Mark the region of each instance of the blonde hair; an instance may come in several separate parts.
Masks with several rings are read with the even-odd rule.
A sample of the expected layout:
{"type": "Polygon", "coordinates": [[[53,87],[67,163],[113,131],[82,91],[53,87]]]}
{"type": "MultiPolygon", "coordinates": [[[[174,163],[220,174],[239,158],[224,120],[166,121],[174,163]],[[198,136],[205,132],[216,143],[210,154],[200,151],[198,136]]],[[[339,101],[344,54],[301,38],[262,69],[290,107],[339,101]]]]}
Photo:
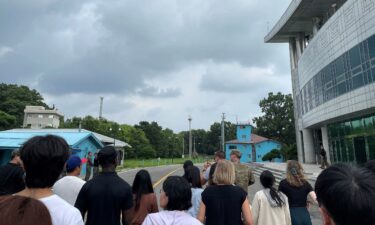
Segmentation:
{"type": "Polygon", "coordinates": [[[213,178],[213,182],[216,184],[223,184],[230,185],[234,184],[235,180],[235,170],[234,166],[232,162],[226,160],[222,160],[217,163],[216,168],[214,172],[213,178]]]}
{"type": "Polygon", "coordinates": [[[287,161],[287,165],[286,178],[287,182],[293,186],[298,187],[303,186],[307,181],[304,175],[304,171],[302,166],[298,161],[294,160],[289,160],[287,161]]]}

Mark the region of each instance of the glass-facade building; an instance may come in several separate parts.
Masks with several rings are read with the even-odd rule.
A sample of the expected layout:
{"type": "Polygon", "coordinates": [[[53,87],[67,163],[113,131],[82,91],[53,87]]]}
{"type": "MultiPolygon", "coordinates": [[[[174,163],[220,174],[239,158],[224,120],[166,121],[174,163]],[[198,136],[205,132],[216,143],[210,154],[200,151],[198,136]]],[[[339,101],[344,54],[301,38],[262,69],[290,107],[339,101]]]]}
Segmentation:
{"type": "Polygon", "coordinates": [[[363,163],[371,159],[375,159],[375,114],[363,117],[340,122],[338,123],[333,123],[328,125],[328,135],[330,143],[330,153],[331,161],[336,162],[352,162],[363,163]]]}
{"type": "Polygon", "coordinates": [[[319,149],[321,144],[328,151],[329,161],[334,162],[351,162],[360,164],[375,158],[375,0],[365,0],[361,1],[353,0],[292,0],[288,8],[277,23],[265,37],[265,42],[272,43],[288,43],[289,47],[294,104],[294,110],[299,162],[320,163],[319,149]]]}
{"type": "Polygon", "coordinates": [[[326,66],[309,80],[304,86],[301,91],[301,101],[303,102],[302,106],[299,110],[302,115],[308,112],[314,108],[323,104],[339,96],[366,85],[375,82],[375,35],[374,35],[355,46],[341,55],[335,60],[326,66]]]}

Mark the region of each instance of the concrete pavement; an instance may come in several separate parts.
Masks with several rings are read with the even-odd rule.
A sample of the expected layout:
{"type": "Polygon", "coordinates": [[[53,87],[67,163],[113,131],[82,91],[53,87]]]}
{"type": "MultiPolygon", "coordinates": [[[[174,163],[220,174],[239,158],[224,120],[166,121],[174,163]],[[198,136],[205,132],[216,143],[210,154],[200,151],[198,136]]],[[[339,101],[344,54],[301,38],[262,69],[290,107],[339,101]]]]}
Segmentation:
{"type": "MultiPolygon", "coordinates": [[[[159,205],[159,196],[163,181],[169,176],[173,175],[182,176],[183,172],[182,165],[171,165],[167,166],[152,167],[144,168],[150,173],[156,196],[157,194],[158,203],[159,205]]],[[[133,169],[127,171],[119,172],[119,176],[121,177],[131,185],[132,185],[134,178],[136,174],[141,168],[133,169]]],[[[256,192],[262,189],[258,176],[256,176],[256,182],[248,188],[248,197],[251,203],[256,192]]],[[[313,205],[309,210],[311,215],[313,225],[318,225],[322,224],[318,207],[313,205]]],[[[260,165],[251,165],[254,169],[260,165]]],[[[197,166],[200,167],[202,166],[197,166]]],[[[159,208],[160,210],[160,205],[159,208]]]]}

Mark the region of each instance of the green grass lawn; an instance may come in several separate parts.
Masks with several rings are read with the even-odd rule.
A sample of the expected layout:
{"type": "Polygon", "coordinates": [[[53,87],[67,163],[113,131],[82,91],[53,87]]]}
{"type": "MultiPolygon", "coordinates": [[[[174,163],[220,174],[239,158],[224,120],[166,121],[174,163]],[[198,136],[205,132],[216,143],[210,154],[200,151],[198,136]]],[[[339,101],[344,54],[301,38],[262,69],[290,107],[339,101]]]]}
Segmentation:
{"type": "MultiPolygon", "coordinates": [[[[195,159],[190,159],[187,157],[183,158],[179,157],[181,158],[160,158],[160,162],[157,158],[151,159],[125,159],[123,165],[119,166],[118,167],[117,169],[137,168],[148,167],[158,166],[167,165],[182,164],[187,160],[192,160],[194,164],[199,163],[203,163],[208,159],[205,157],[199,157],[195,159]]],[[[208,157],[209,160],[213,157],[208,157]]]]}

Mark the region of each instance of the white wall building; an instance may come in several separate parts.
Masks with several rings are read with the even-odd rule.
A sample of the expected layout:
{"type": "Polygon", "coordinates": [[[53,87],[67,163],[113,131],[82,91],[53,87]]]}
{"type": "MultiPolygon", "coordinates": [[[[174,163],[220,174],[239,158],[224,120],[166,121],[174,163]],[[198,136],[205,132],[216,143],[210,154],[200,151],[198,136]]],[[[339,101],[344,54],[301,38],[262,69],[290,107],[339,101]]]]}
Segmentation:
{"type": "Polygon", "coordinates": [[[24,116],[23,127],[28,127],[33,129],[46,128],[58,128],[60,123],[60,117],[61,119],[64,115],[56,110],[46,110],[45,107],[41,106],[26,106],[26,107],[24,111],[24,116]]]}
{"type": "Polygon", "coordinates": [[[328,152],[330,160],[334,162],[352,162],[363,163],[370,159],[375,159],[375,0],[293,0],[288,8],[274,27],[265,37],[265,43],[289,43],[291,67],[291,73],[295,111],[296,131],[299,161],[309,163],[316,163],[319,159],[319,147],[321,143],[328,152]]]}

